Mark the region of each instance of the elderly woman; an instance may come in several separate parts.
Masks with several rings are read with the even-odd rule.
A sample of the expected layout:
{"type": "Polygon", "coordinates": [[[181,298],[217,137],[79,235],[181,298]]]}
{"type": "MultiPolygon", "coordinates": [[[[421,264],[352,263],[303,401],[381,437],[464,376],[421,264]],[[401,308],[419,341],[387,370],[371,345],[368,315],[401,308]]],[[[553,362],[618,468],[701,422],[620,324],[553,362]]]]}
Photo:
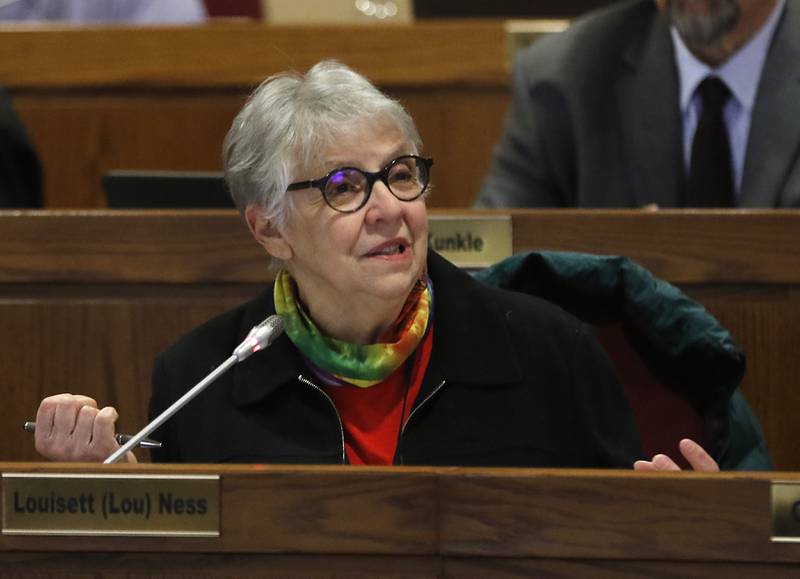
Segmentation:
{"type": "MultiPolygon", "coordinates": [[[[539,299],[483,286],[427,248],[426,201],[433,161],[425,156],[415,125],[402,106],[343,64],[322,61],[305,75],[283,74],[268,78],[253,94],[233,123],[224,143],[225,174],[231,193],[254,238],[279,267],[273,287],[252,300],[198,327],[155,360],[151,412],[154,417],[229,355],[252,326],[274,312],[284,317],[286,332],[269,349],[244,361],[188,405],[157,433],[164,447],[152,455],[157,461],[617,467],[630,467],[641,451],[631,412],[607,358],[581,324],[561,310],[539,299]]],[[[113,435],[116,411],[82,397],[61,395],[44,400],[37,416],[36,446],[46,457],[101,460],[117,448],[113,435]]]]}

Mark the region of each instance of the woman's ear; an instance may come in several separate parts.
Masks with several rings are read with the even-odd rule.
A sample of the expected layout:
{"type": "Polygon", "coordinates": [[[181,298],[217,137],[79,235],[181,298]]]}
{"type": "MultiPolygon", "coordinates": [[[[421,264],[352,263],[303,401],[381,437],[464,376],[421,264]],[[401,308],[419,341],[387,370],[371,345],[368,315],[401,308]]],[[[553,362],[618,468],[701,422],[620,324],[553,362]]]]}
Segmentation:
{"type": "Polygon", "coordinates": [[[274,224],[264,216],[263,208],[255,203],[247,206],[245,213],[245,219],[253,237],[266,251],[272,257],[285,261],[290,260],[293,254],[292,248],[282,234],[274,224]]]}

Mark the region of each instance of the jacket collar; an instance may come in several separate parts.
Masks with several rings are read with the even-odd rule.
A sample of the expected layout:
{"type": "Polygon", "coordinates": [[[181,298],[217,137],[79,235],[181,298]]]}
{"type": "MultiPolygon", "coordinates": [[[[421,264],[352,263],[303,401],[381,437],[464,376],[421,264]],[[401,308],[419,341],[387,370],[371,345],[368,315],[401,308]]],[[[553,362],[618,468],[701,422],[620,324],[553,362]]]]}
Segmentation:
{"type": "Polygon", "coordinates": [[[637,29],[630,30],[631,38],[623,57],[623,62],[627,70],[615,88],[620,106],[623,133],[628,153],[628,166],[634,186],[635,205],[641,206],[652,202],[666,207],[680,204],[684,178],[681,111],[678,103],[678,76],[667,18],[657,8],[653,2],[642,2],[637,9],[644,17],[637,20],[637,29]]]}
{"type": "MultiPolygon", "coordinates": [[[[296,379],[303,367],[302,358],[285,333],[275,340],[266,350],[253,355],[233,368],[233,380],[232,401],[237,406],[244,406],[255,403],[266,397],[280,386],[296,379]]],[[[272,285],[246,306],[237,338],[237,344],[244,339],[251,328],[268,316],[275,314],[272,285]]]]}
{"type": "Polygon", "coordinates": [[[739,204],[743,207],[758,207],[789,206],[793,200],[788,178],[792,168],[798,161],[797,151],[800,144],[800,117],[797,113],[797,103],[800,98],[800,36],[796,33],[800,26],[800,7],[794,2],[787,2],[774,36],[762,73],[752,117],[739,204]]]}
{"type": "Polygon", "coordinates": [[[428,372],[435,379],[440,375],[442,379],[468,384],[486,384],[514,382],[520,379],[522,374],[515,347],[506,324],[505,312],[500,311],[493,303],[491,290],[431,250],[428,257],[428,270],[434,286],[434,345],[428,372]]]}
{"type": "MultiPolygon", "coordinates": [[[[514,345],[506,326],[503,312],[495,311],[487,288],[431,250],[428,256],[428,271],[434,286],[434,340],[432,353],[419,398],[421,399],[443,381],[470,384],[498,384],[518,381],[522,374],[514,345]]],[[[255,403],[265,398],[282,385],[296,381],[298,375],[306,372],[302,356],[284,333],[266,350],[250,357],[233,368],[232,401],[238,407],[255,403]]],[[[271,287],[246,305],[237,337],[241,341],[253,326],[275,312],[271,287]]]]}

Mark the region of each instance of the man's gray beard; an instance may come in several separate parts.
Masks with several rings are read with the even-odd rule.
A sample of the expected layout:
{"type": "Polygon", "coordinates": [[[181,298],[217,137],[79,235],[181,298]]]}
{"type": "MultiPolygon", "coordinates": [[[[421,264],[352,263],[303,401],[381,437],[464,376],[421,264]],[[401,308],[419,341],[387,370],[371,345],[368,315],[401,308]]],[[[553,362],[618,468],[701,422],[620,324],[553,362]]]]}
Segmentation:
{"type": "Polygon", "coordinates": [[[719,42],[726,34],[734,29],[738,23],[741,16],[741,8],[736,0],[707,0],[709,7],[709,14],[705,15],[690,14],[684,7],[684,0],[669,0],[668,13],[672,23],[686,43],[697,46],[710,46],[719,42]]]}

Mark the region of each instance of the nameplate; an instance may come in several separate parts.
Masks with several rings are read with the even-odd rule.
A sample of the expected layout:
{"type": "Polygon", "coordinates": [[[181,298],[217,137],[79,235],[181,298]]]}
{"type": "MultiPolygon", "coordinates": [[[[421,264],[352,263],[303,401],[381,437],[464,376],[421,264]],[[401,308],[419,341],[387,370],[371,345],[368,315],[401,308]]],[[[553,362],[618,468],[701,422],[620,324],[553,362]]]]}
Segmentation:
{"type": "Polygon", "coordinates": [[[2,533],[10,535],[161,536],[219,537],[219,475],[59,474],[29,473],[3,473],[3,510],[2,533]]]}
{"type": "Polygon", "coordinates": [[[429,247],[433,249],[458,266],[464,268],[480,268],[489,266],[512,255],[513,251],[513,238],[511,216],[490,217],[480,216],[429,216],[429,247]]]}
{"type": "Polygon", "coordinates": [[[772,541],[779,542],[800,542],[800,482],[791,482],[773,481],[771,488],[771,495],[773,526],[773,534],[772,541]]]}

